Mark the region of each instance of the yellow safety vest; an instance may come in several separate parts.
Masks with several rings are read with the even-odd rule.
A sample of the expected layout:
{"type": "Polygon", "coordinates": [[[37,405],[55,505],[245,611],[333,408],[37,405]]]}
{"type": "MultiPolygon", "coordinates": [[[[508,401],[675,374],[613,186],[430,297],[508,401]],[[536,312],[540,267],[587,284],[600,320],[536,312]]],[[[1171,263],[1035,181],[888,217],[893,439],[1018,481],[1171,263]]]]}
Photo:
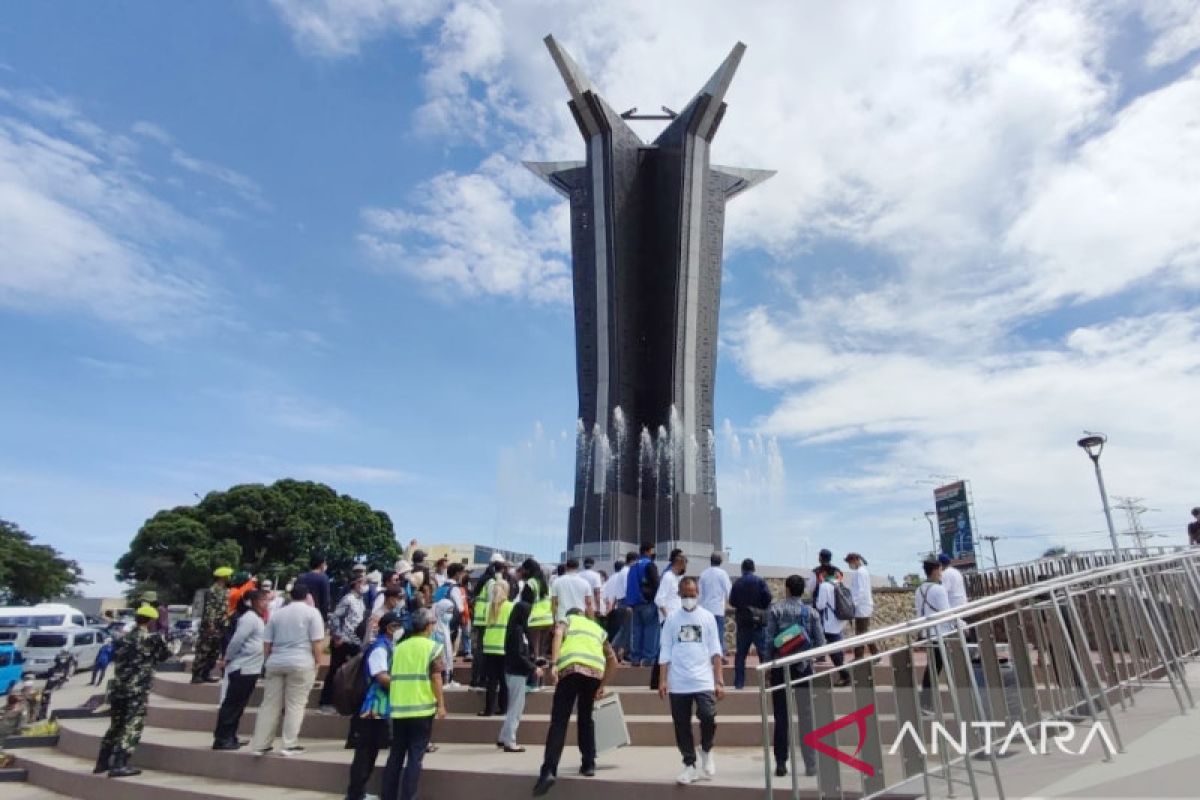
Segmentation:
{"type": "Polygon", "coordinates": [[[604,646],[607,640],[605,630],[599,625],[581,614],[574,614],[567,617],[567,628],[564,633],[556,666],[560,671],[571,665],[580,665],[604,671],[606,665],[604,646]]]}
{"type": "Polygon", "coordinates": [[[473,624],[477,629],[482,630],[486,625],[487,609],[490,599],[490,593],[494,584],[494,580],[489,580],[478,594],[475,601],[473,612],[473,624]]]}
{"type": "Polygon", "coordinates": [[[536,578],[529,581],[534,588],[535,600],[532,606],[528,627],[533,628],[549,628],[554,624],[552,602],[548,592],[544,592],[544,587],[541,579],[536,578]]]}
{"type": "Polygon", "coordinates": [[[503,656],[505,651],[505,638],[508,621],[510,617],[512,609],[515,604],[511,601],[505,601],[501,606],[496,622],[487,626],[483,641],[485,654],[503,656]]]}
{"type": "Polygon", "coordinates": [[[425,636],[413,636],[396,645],[393,652],[391,667],[391,681],[389,695],[392,719],[428,717],[434,716],[438,707],[430,675],[430,667],[442,654],[442,645],[425,636]]]}

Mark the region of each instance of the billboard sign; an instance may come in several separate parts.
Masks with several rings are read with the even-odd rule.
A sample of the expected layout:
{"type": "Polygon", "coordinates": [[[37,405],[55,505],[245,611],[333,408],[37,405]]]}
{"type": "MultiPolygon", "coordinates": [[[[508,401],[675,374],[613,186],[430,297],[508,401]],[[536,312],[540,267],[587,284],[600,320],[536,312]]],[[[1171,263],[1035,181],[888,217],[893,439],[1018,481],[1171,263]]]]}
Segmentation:
{"type": "Polygon", "coordinates": [[[935,505],[940,541],[941,552],[953,559],[968,558],[974,560],[974,534],[966,481],[959,481],[934,489],[935,505]]]}

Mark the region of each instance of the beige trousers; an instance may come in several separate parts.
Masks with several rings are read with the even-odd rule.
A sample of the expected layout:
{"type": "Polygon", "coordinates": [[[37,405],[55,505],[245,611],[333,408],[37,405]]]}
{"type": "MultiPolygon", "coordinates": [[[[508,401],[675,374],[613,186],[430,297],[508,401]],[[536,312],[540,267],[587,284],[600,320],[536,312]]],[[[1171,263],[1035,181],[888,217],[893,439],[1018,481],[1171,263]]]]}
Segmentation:
{"type": "Polygon", "coordinates": [[[251,745],[252,752],[264,751],[272,748],[282,713],[282,744],[284,749],[296,746],[308,700],[318,671],[315,666],[307,667],[266,667],[264,675],[264,696],[258,712],[251,745]]]}

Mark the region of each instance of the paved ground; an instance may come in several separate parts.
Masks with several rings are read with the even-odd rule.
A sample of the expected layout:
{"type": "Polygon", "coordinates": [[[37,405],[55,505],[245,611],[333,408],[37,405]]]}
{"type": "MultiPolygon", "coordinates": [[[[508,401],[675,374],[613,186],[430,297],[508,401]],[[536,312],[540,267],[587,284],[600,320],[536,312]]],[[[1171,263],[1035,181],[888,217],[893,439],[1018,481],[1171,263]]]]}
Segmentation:
{"type": "MultiPolygon", "coordinates": [[[[1183,716],[1167,683],[1156,682],[1136,695],[1136,705],[1125,711],[1113,708],[1125,751],[1107,762],[1103,760],[1104,749],[1098,738],[1083,756],[1058,753],[1036,756],[1024,754],[998,761],[1004,796],[1011,798],[1092,798],[1109,800],[1200,797],[1200,708],[1190,708],[1183,716]]],[[[1000,796],[990,775],[977,774],[981,797],[994,798],[1000,796]]],[[[1200,689],[1200,663],[1188,666],[1188,681],[1194,692],[1200,689]]],[[[944,778],[933,785],[930,796],[934,798],[948,797],[944,778]]],[[[961,784],[955,788],[958,797],[971,797],[969,787],[961,784]]],[[[960,767],[954,771],[955,778],[966,781],[966,771],[960,767]]],[[[989,768],[988,762],[975,762],[980,772],[989,768]]],[[[1075,750],[1085,737],[1082,731],[1077,735],[1075,750]]],[[[905,788],[920,790],[921,784],[916,782],[905,788]]]]}

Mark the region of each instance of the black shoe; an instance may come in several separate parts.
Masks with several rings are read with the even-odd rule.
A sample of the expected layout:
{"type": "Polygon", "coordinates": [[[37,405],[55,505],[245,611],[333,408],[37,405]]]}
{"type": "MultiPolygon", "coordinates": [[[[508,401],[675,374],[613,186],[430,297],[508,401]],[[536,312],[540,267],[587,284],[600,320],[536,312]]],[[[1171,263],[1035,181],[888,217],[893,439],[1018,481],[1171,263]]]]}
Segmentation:
{"type": "Polygon", "coordinates": [[[111,747],[106,747],[102,746],[99,752],[95,766],[93,770],[93,774],[100,774],[106,772],[110,768],[111,752],[111,747]]]}
{"type": "Polygon", "coordinates": [[[579,775],[586,777],[594,777],[596,773],[595,766],[594,764],[589,764],[581,767],[579,775]]]}
{"type": "Polygon", "coordinates": [[[191,679],[190,683],[194,685],[197,684],[201,684],[205,683],[204,677],[197,675],[193,675],[192,679],[191,679]]]}
{"type": "Polygon", "coordinates": [[[128,766],[128,754],[121,753],[113,756],[110,768],[108,774],[108,778],[121,778],[134,776],[141,774],[141,770],[128,766]]]}
{"type": "Polygon", "coordinates": [[[556,780],[554,776],[544,776],[539,777],[539,778],[533,789],[532,795],[536,797],[543,796],[548,793],[551,788],[555,785],[556,780]]]}
{"type": "Polygon", "coordinates": [[[216,677],[210,676],[205,676],[203,680],[204,683],[220,683],[221,679],[216,677]]]}
{"type": "Polygon", "coordinates": [[[814,767],[805,767],[805,777],[815,777],[817,774],[817,769],[814,767]]]}
{"type": "Polygon", "coordinates": [[[775,768],[774,775],[777,777],[784,777],[788,774],[788,770],[785,762],[778,762],[775,768]]]}
{"type": "Polygon", "coordinates": [[[843,687],[847,687],[851,685],[851,681],[848,679],[841,679],[835,682],[834,686],[839,688],[843,687]]]}
{"type": "Polygon", "coordinates": [[[486,710],[477,712],[477,717],[488,717],[493,716],[492,712],[486,710]]]}
{"type": "Polygon", "coordinates": [[[224,741],[220,742],[214,742],[211,749],[215,750],[230,751],[234,751],[240,749],[241,746],[239,742],[235,741],[224,741]]]}

